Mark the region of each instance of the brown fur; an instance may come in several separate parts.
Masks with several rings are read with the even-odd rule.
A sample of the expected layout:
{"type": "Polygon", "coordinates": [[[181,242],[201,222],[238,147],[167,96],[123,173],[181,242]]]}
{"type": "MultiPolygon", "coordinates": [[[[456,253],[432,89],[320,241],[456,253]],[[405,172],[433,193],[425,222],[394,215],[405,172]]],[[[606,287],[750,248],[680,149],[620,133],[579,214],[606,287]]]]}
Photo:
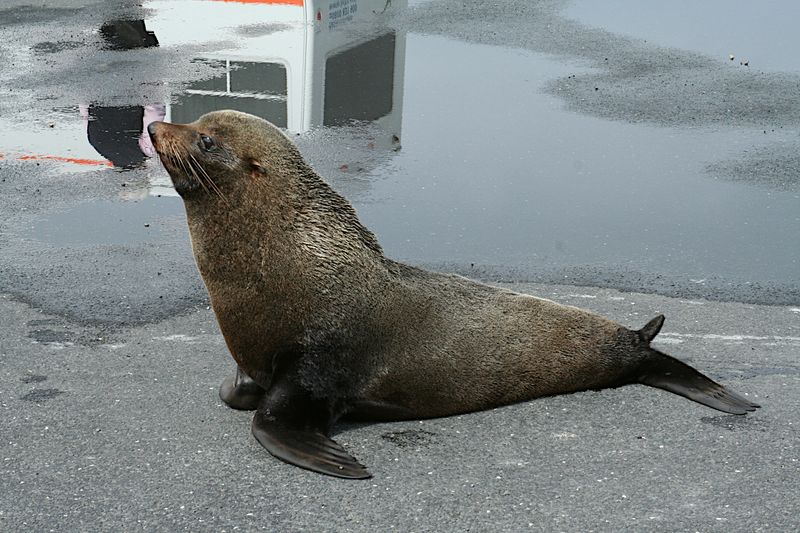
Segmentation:
{"type": "Polygon", "coordinates": [[[240,367],[262,387],[269,388],[271,372],[285,353],[300,353],[301,384],[320,398],[333,399],[342,413],[373,404],[397,408],[397,418],[442,416],[487,408],[547,395],[614,386],[635,381],[644,356],[636,333],[593,313],[474,282],[460,276],[431,273],[386,259],[373,234],[361,225],[353,208],[308,166],[288,138],[266,121],[239,112],[213,112],[186,126],[158,124],[157,147],[185,202],[194,253],[227,345],[240,367]],[[215,148],[205,153],[197,140],[199,134],[212,136],[215,148]],[[196,161],[198,169],[185,162],[196,161]]]}

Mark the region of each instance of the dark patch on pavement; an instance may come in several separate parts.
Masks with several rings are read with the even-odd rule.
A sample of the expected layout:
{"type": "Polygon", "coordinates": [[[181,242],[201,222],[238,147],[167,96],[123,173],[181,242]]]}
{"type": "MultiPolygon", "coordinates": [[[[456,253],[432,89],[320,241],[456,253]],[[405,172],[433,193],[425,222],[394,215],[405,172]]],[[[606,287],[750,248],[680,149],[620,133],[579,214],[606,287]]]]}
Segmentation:
{"type": "Polygon", "coordinates": [[[751,431],[766,432],[768,429],[767,425],[763,419],[756,418],[752,416],[722,415],[723,416],[702,417],[701,422],[707,424],[726,429],[730,431],[745,430],[751,431]]]}
{"type": "Polygon", "coordinates": [[[70,332],[53,330],[54,329],[37,329],[29,332],[28,336],[38,342],[45,343],[54,343],[73,342],[73,336],[70,332]]]}
{"type": "Polygon", "coordinates": [[[400,448],[419,447],[427,447],[435,442],[436,433],[431,432],[424,430],[406,430],[395,432],[388,432],[381,435],[381,438],[395,445],[400,448]]]}
{"type": "Polygon", "coordinates": [[[24,383],[28,384],[35,383],[39,383],[47,380],[47,376],[38,374],[32,374],[27,376],[23,376],[20,380],[24,383]]]}
{"type": "Polygon", "coordinates": [[[85,45],[85,43],[76,41],[47,41],[38,43],[31,47],[31,49],[34,53],[41,54],[51,54],[66,50],[71,50],[79,48],[85,45]]]}
{"type": "Polygon", "coordinates": [[[65,393],[65,392],[55,388],[49,388],[47,389],[36,389],[20,397],[20,400],[38,403],[42,403],[65,393]]]}

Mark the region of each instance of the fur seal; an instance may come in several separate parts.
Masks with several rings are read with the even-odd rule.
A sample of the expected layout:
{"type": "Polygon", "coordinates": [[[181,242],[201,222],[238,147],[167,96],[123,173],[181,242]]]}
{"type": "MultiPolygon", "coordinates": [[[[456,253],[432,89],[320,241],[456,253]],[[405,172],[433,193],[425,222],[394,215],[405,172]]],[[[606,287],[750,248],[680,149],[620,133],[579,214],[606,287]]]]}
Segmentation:
{"type": "Polygon", "coordinates": [[[208,113],[189,125],[152,122],[148,128],[157,151],[185,205],[194,254],[225,341],[238,366],[235,376],[224,381],[219,394],[231,408],[256,410],[251,429],[255,437],[271,454],[289,463],[334,477],[364,479],[372,474],[328,435],[332,425],[344,414],[374,421],[446,416],[480,410],[544,396],[639,383],[667,390],[728,414],[744,414],[759,407],[687,365],[649,346],[665,320],[659,315],[636,332],[585,310],[479,283],[459,276],[429,272],[385,258],[375,236],[360,223],[353,208],[307,165],[292,142],[268,121],[232,110],[208,113]]]}

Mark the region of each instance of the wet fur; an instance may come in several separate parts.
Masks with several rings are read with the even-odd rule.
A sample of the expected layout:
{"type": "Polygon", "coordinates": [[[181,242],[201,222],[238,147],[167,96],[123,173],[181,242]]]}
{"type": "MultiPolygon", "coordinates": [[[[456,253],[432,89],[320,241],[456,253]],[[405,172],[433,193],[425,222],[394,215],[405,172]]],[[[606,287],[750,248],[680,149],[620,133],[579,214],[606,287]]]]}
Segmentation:
{"type": "Polygon", "coordinates": [[[374,235],[361,225],[352,206],[311,169],[288,138],[268,122],[236,111],[211,112],[188,126],[160,125],[157,147],[185,202],[194,253],[227,345],[239,366],[263,388],[269,388],[273,369],[288,365],[295,368],[303,387],[332,402],[331,420],[349,412],[382,418],[432,417],[462,413],[549,395],[642,382],[649,363],[662,356],[648,347],[650,338],[590,312],[479,283],[459,276],[428,272],[386,259],[374,235]],[[191,138],[199,133],[214,136],[218,150],[206,152],[191,138]]]}

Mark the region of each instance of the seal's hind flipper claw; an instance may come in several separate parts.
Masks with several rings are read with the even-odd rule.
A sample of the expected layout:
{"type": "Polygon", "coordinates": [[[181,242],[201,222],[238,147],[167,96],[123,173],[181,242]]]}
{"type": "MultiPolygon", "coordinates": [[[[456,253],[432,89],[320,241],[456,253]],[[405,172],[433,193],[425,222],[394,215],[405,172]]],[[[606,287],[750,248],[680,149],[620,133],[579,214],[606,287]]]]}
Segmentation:
{"type": "Polygon", "coordinates": [[[259,410],[253,420],[252,431],[257,440],[274,456],[288,463],[323,474],[348,479],[367,479],[372,477],[368,470],[353,457],[340,445],[317,430],[291,428],[277,422],[269,416],[263,416],[259,410]]]}

